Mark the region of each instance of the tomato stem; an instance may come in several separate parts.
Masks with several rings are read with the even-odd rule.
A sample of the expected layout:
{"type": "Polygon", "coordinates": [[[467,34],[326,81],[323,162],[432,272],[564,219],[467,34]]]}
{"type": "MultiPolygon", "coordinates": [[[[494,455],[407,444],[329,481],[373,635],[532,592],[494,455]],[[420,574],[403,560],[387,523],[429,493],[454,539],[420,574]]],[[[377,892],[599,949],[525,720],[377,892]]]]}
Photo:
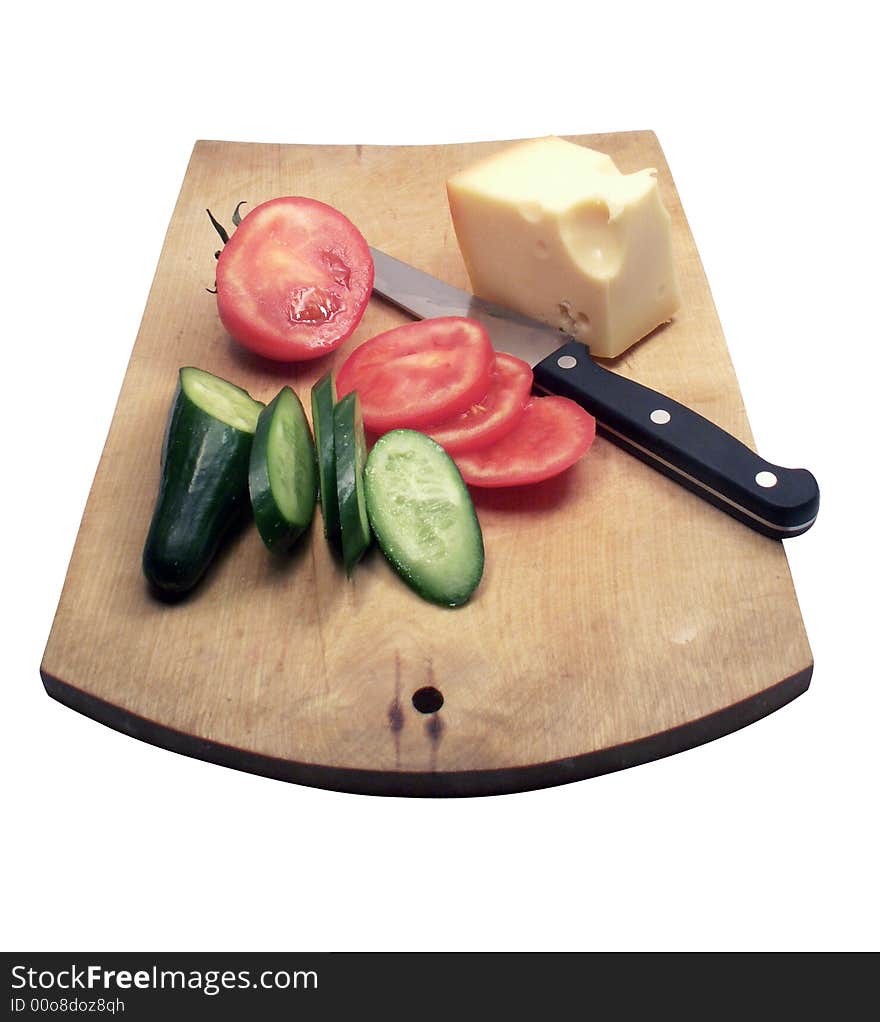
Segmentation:
{"type": "Polygon", "coordinates": [[[210,209],[206,209],[206,211],[212,224],[219,235],[224,245],[229,241],[229,235],[225,229],[217,220],[211,212],[210,209]]]}
{"type": "MultiPolygon", "coordinates": [[[[229,242],[229,234],[223,226],[214,216],[210,210],[206,208],[206,211],[212,224],[220,237],[224,245],[229,242]]],[[[247,200],[241,200],[236,205],[232,215],[232,222],[237,227],[240,225],[242,218],[240,211],[241,206],[247,204],[247,200]]],[[[205,289],[208,293],[217,294],[215,281],[215,287],[205,289]]],[[[217,250],[214,254],[215,261],[219,259],[221,250],[217,250]]]]}

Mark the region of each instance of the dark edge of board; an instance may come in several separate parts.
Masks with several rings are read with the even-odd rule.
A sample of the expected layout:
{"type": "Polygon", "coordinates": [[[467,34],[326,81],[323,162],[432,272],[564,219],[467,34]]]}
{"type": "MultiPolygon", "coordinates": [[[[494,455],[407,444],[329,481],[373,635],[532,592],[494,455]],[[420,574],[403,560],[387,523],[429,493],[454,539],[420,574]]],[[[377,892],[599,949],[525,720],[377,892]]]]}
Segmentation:
{"type": "Polygon", "coordinates": [[[784,706],[809,688],[813,665],[744,700],[709,715],[635,741],[568,758],[533,765],[484,770],[420,772],[366,770],[296,762],[244,750],[163,726],[62,682],[41,669],[40,674],[47,693],[62,704],[124,734],[177,753],[235,769],[293,783],[340,792],[399,797],[470,797],[509,794],[560,785],[614,772],[682,752],[737,731],[784,706]]]}

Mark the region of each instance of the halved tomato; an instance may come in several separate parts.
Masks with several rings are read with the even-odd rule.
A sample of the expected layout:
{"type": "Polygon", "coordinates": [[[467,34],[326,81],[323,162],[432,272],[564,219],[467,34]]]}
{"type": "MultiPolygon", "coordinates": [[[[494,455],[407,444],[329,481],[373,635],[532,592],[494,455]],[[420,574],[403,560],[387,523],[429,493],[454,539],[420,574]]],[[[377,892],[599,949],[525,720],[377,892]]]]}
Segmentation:
{"type": "Polygon", "coordinates": [[[495,354],[485,330],[477,321],[462,317],[443,317],[409,323],[373,337],[354,350],[337,374],[338,398],[354,390],[359,392],[365,428],[372,434],[381,434],[395,428],[405,427],[419,429],[445,421],[465,411],[488,392],[495,354]]]}
{"type": "Polygon", "coordinates": [[[569,468],[587,452],[595,437],[595,418],[568,398],[549,396],[531,399],[513,430],[490,446],[453,457],[465,481],[472,486],[491,488],[530,484],[550,478],[569,468]]]}
{"type": "Polygon", "coordinates": [[[514,428],[529,400],[533,379],[531,367],[525,362],[509,354],[496,353],[489,388],[484,397],[459,416],[424,430],[451,455],[482,448],[498,440],[514,428]]]}
{"type": "Polygon", "coordinates": [[[361,319],[371,294],[374,270],[369,248],[361,233],[341,212],[317,200],[303,197],[282,197],[263,203],[246,215],[219,255],[216,272],[218,313],[224,326],[234,339],[258,354],[277,361],[309,360],[331,352],[349,337],[361,319]]]}

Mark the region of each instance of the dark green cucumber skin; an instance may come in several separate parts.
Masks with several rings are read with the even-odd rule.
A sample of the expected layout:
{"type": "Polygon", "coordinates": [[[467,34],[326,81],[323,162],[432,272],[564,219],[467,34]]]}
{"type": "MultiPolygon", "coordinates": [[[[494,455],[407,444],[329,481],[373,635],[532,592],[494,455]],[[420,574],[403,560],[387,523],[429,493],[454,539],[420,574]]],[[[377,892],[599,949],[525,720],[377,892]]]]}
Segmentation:
{"type": "Polygon", "coordinates": [[[358,441],[356,422],[357,392],[351,392],[336,405],[334,411],[334,444],[336,461],[337,495],[340,521],[343,561],[348,575],[369,547],[370,535],[363,534],[358,508],[357,492],[363,488],[362,468],[358,469],[356,452],[358,441]]]}
{"type": "MultiPolygon", "coordinates": [[[[431,603],[451,608],[463,605],[470,599],[480,582],[484,569],[485,555],[482,532],[465,483],[454,461],[439,444],[423,434],[417,434],[425,446],[436,450],[436,457],[444,462],[444,471],[455,472],[462,491],[467,497],[472,509],[475,525],[474,537],[476,541],[473,560],[467,577],[462,578],[460,586],[454,589],[437,590],[417,568],[398,555],[394,539],[385,533],[374,510],[376,500],[375,485],[371,462],[375,459],[368,459],[365,482],[368,510],[373,533],[383,554],[401,578],[421,597],[431,603]]],[[[410,430],[396,430],[386,434],[378,440],[374,448],[394,442],[395,433],[414,433],[410,430]]]]}
{"type": "Polygon", "coordinates": [[[158,495],[142,558],[144,575],[157,594],[172,597],[184,595],[193,589],[204,575],[225,536],[249,510],[248,471],[253,435],[219,421],[196,406],[183,392],[178,383],[164,439],[158,495]]]}
{"type": "MultiPolygon", "coordinates": [[[[284,391],[291,391],[298,406],[304,428],[309,428],[298,397],[289,387],[285,387],[260,414],[250,455],[248,487],[255,521],[262,540],[268,549],[274,553],[287,553],[311,523],[317,498],[317,484],[315,480],[309,504],[311,509],[303,521],[295,523],[286,522],[282,517],[273,497],[269,475],[268,446],[270,428],[273,416],[277,413],[284,391]]],[[[309,434],[310,455],[314,462],[314,447],[309,434]]]]}
{"type": "Polygon", "coordinates": [[[334,401],[335,388],[332,376],[328,373],[315,384],[311,391],[312,418],[318,462],[320,498],[324,532],[326,538],[334,547],[339,548],[341,543],[341,534],[337,490],[335,445],[334,440],[334,401]]]}

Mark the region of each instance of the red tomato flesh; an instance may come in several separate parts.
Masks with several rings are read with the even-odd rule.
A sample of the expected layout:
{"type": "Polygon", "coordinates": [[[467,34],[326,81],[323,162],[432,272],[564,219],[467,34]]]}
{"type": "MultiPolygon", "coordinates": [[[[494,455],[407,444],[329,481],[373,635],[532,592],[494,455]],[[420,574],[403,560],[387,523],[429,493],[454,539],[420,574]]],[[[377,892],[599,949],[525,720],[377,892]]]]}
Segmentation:
{"type": "Polygon", "coordinates": [[[569,468],[587,452],[595,437],[595,418],[574,402],[564,397],[551,396],[531,399],[512,431],[490,446],[454,457],[465,483],[478,487],[492,488],[530,484],[550,478],[569,468]]]}
{"type": "Polygon", "coordinates": [[[235,340],[258,354],[277,361],[309,360],[329,353],[349,337],[361,319],[372,290],[374,267],[367,243],[356,227],[339,211],[317,200],[301,197],[282,197],[263,203],[246,215],[219,255],[216,274],[218,311],[222,324],[235,340]]]}
{"type": "Polygon", "coordinates": [[[337,374],[338,398],[354,390],[359,392],[365,428],[372,434],[381,434],[395,428],[422,428],[442,422],[464,412],[488,392],[494,360],[494,352],[485,329],[476,321],[461,317],[444,317],[409,323],[373,337],[354,350],[337,374]]]}
{"type": "Polygon", "coordinates": [[[533,379],[531,367],[525,362],[508,354],[496,353],[488,393],[465,412],[425,431],[451,455],[481,448],[495,442],[514,428],[529,400],[533,379]]]}

